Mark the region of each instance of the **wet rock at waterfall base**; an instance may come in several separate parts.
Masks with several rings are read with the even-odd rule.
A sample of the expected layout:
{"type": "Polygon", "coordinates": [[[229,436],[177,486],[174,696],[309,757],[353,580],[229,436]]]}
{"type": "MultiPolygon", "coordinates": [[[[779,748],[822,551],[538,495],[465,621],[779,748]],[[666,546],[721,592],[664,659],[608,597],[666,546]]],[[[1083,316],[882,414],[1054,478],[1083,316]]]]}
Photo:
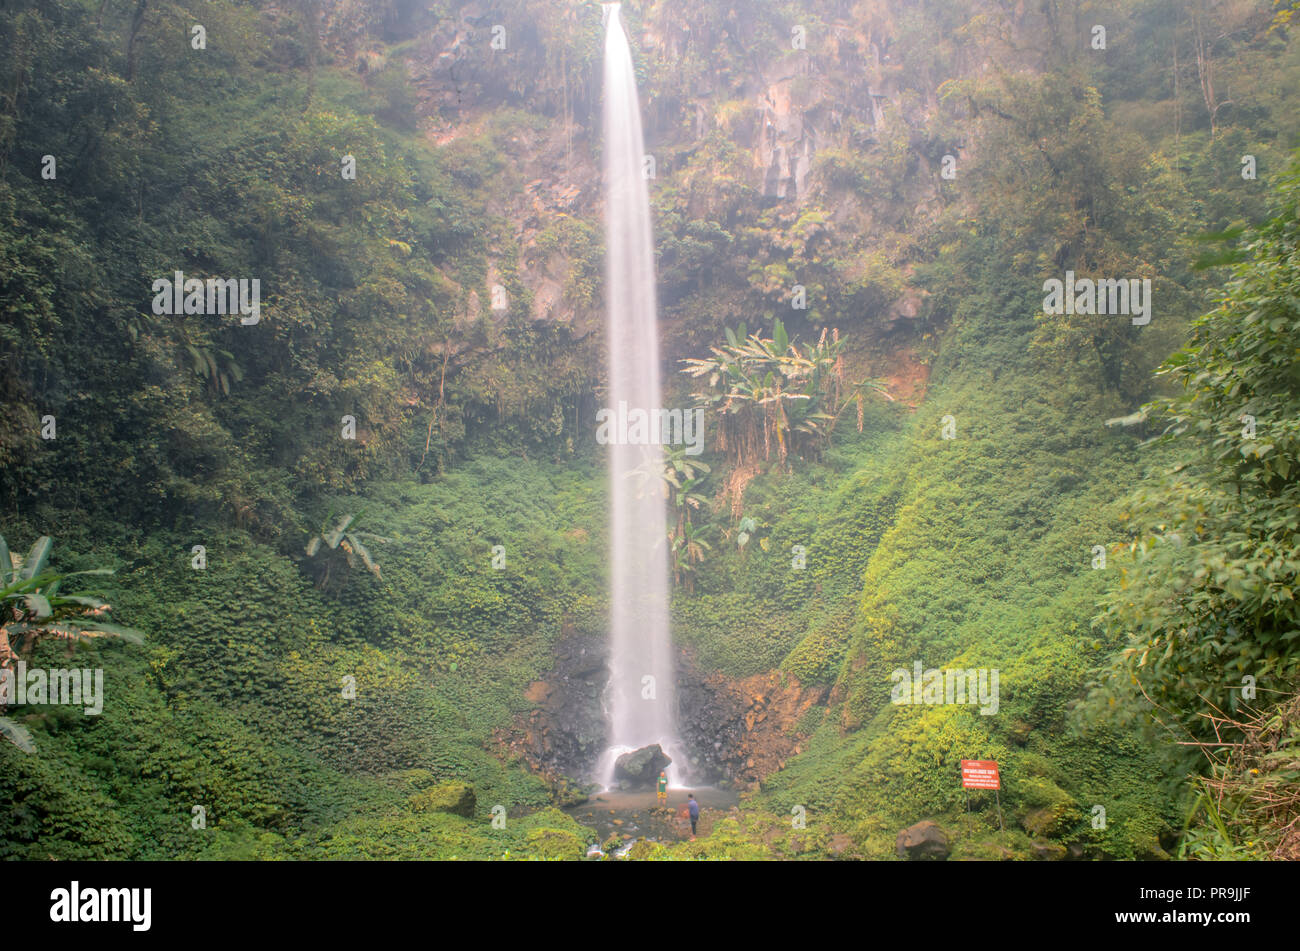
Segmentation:
{"type": "MultiPolygon", "coordinates": [[[[826,685],[802,687],[775,671],[734,682],[716,673],[704,674],[689,651],[678,652],[674,694],[677,711],[677,732],[686,761],[679,755],[674,765],[687,767],[692,785],[746,790],[756,788],[761,779],[801,752],[802,723],[812,707],[824,703],[829,689],[826,685]]],[[[534,708],[518,717],[511,729],[500,733],[503,748],[520,757],[548,781],[557,804],[573,806],[593,790],[583,782],[596,774],[600,755],[609,746],[603,693],[609,681],[607,637],[569,633],[554,646],[555,666],[524,695],[534,708]]]]}
{"type": "Polygon", "coordinates": [[[614,772],[616,784],[626,789],[639,789],[653,786],[660,772],[666,768],[672,761],[663,751],[659,744],[654,744],[622,755],[616,759],[614,772]]]}

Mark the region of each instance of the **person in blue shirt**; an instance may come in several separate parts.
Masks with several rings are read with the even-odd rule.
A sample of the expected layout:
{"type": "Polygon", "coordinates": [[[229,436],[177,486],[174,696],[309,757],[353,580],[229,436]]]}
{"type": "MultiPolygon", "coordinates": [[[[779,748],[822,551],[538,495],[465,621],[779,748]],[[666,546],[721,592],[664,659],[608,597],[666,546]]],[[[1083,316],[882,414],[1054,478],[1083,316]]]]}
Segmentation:
{"type": "Polygon", "coordinates": [[[697,826],[700,810],[699,802],[694,798],[693,794],[688,794],[688,805],[692,834],[694,836],[697,830],[697,826]]]}

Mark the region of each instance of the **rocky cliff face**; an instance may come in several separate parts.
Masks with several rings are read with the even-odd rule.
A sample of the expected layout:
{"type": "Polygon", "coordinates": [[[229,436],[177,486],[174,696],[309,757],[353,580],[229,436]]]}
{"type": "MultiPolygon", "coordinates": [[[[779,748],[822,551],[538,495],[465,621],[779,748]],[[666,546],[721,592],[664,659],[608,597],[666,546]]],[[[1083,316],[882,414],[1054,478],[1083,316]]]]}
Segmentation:
{"type": "MultiPolygon", "coordinates": [[[[946,204],[962,200],[939,172],[946,159],[960,168],[976,148],[966,106],[941,101],[944,81],[992,69],[1036,69],[1038,54],[1022,38],[1043,31],[1043,13],[995,4],[966,23],[930,22],[903,0],[828,1],[808,8],[803,22],[784,22],[771,7],[624,3],[638,66],[647,148],[654,158],[652,193],[657,218],[662,342],[667,379],[677,357],[699,354],[719,337],[721,325],[759,324],[782,312],[791,331],[813,338],[827,325],[851,333],[851,374],[886,378],[896,398],[915,405],[923,396],[928,370],[914,352],[927,316],[926,294],[911,283],[928,232],[946,204]],[[791,312],[793,287],[807,287],[809,310],[791,312]]],[[[604,321],[599,289],[603,258],[599,122],[602,26],[596,5],[555,6],[526,0],[454,3],[441,19],[395,16],[367,27],[374,43],[358,42],[357,3],[338,0],[324,18],[332,51],[374,83],[400,64],[416,92],[415,110],[422,133],[441,147],[487,138],[497,166],[486,203],[497,237],[488,247],[483,286],[466,288],[460,327],[468,339],[483,320],[501,322],[486,302],[497,281],[515,280],[533,321],[564,326],[597,354],[604,321]]],[[[769,676],[735,684],[710,677],[682,658],[681,725],[702,780],[754,785],[799,750],[793,724],[822,696],[769,676]]],[[[536,708],[499,742],[549,774],[585,777],[605,744],[599,694],[605,681],[603,643],[569,641],[560,647],[554,672],[528,694],[536,708]]],[[[595,390],[601,375],[598,358],[590,369],[595,390]]]]}
{"type": "MultiPolygon", "coordinates": [[[[784,767],[786,759],[802,751],[799,724],[812,707],[825,701],[826,688],[804,688],[791,678],[773,672],[735,681],[701,671],[688,651],[679,655],[677,683],[678,721],[693,783],[700,785],[725,783],[739,789],[755,789],[762,779],[784,767]]],[[[512,729],[498,734],[500,748],[522,758],[560,789],[569,785],[565,779],[584,781],[590,777],[607,742],[600,696],[608,679],[606,642],[600,638],[570,637],[557,644],[555,666],[545,679],[533,683],[526,696],[535,708],[517,719],[512,729]]]]}
{"type": "MultiPolygon", "coordinates": [[[[734,254],[738,230],[756,226],[778,262],[785,231],[807,209],[823,208],[831,215],[822,257],[840,253],[841,277],[849,283],[871,277],[853,263],[866,249],[888,255],[887,233],[930,212],[942,194],[939,164],[945,154],[963,162],[971,143],[936,122],[939,86],[948,76],[935,74],[906,3],[826,3],[795,24],[740,5],[623,4],[637,50],[648,150],[654,155],[658,214],[675,206],[686,219],[710,220],[729,233],[734,254]],[[865,195],[836,181],[819,159],[838,150],[887,154],[895,175],[879,195],[865,195]],[[791,209],[788,217],[761,223],[758,214],[772,205],[791,209]]],[[[403,65],[418,95],[416,110],[425,134],[441,145],[478,134],[504,110],[522,110],[542,123],[513,132],[501,157],[507,168],[490,206],[519,252],[517,277],[529,296],[532,319],[567,324],[578,337],[601,330],[600,296],[575,286],[575,256],[585,252],[598,265],[599,250],[551,240],[556,221],[577,220],[600,241],[599,134],[601,24],[598,7],[577,5],[529,18],[528,3],[459,3],[439,19],[390,14],[369,30],[403,40],[395,47],[358,40],[356,4],[338,0],[324,18],[335,52],[367,76],[403,65]]],[[[894,280],[881,282],[882,293],[841,300],[833,317],[841,327],[857,324],[885,335],[916,320],[923,309],[920,296],[894,280]]],[[[969,34],[952,54],[961,69],[980,72],[1001,49],[1015,52],[1017,66],[1034,57],[1016,48],[1018,34],[1001,9],[997,24],[950,24],[969,34]]],[[[787,288],[746,280],[746,258],[738,255],[724,302],[708,306],[742,315],[787,288]]],[[[665,354],[696,345],[673,306],[664,307],[665,354]]],[[[674,287],[675,272],[663,266],[663,297],[670,303],[692,289],[674,287]]],[[[1034,11],[1016,10],[1026,30],[1035,26],[1034,11]]],[[[487,286],[470,290],[480,299],[491,291],[487,286]]]]}

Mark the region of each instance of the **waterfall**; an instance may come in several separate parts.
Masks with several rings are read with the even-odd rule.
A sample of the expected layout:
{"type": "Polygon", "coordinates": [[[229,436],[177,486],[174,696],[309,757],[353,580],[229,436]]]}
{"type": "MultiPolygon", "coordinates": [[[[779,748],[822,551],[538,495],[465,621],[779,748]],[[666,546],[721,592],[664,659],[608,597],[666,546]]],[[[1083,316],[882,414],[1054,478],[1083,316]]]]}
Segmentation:
{"type": "MultiPolygon", "coordinates": [[[[623,752],[658,742],[674,760],[669,777],[680,783],[687,763],[678,755],[675,725],[674,669],[668,620],[668,560],[666,507],[659,475],[663,468],[663,448],[656,444],[629,444],[626,439],[612,440],[609,449],[611,548],[610,682],[604,695],[610,745],[600,763],[600,780],[610,785],[615,758],[623,752]]],[[[630,47],[619,17],[619,4],[608,4],[604,56],[603,137],[606,258],[606,301],[609,354],[608,406],[616,412],[623,406],[652,413],[661,406],[653,241],[639,104],[630,47]]]]}

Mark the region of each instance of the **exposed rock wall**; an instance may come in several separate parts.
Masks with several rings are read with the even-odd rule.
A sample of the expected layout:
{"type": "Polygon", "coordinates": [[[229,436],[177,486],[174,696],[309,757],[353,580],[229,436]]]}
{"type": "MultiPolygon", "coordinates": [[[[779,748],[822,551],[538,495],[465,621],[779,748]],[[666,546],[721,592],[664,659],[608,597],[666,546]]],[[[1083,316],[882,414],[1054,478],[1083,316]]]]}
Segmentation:
{"type": "MultiPolygon", "coordinates": [[[[678,720],[693,782],[702,785],[723,782],[744,789],[756,787],[761,780],[784,766],[786,759],[802,750],[797,725],[812,706],[825,701],[826,688],[806,688],[774,671],[733,682],[717,674],[703,675],[687,651],[679,653],[677,686],[678,720]]],[[[584,781],[590,776],[606,743],[601,694],[608,679],[606,644],[600,638],[570,637],[557,644],[555,666],[546,678],[533,683],[525,696],[535,707],[517,719],[512,729],[497,736],[500,747],[524,759],[532,768],[556,783],[563,777],[584,781]]]]}
{"type": "MultiPolygon", "coordinates": [[[[937,163],[946,151],[963,158],[969,141],[936,141],[930,126],[939,108],[937,88],[949,75],[935,75],[916,48],[899,41],[906,2],[854,4],[827,1],[809,8],[809,24],[758,24],[759,13],[738,5],[628,4],[628,19],[644,76],[642,94],[648,148],[657,158],[657,176],[668,185],[715,131],[748,156],[748,185],[766,202],[799,206],[828,186],[816,177],[817,157],[829,149],[867,150],[900,133],[911,156],[907,186],[892,210],[848,194],[833,197],[838,227],[830,242],[857,241],[902,214],[923,214],[938,197],[937,163]]],[[[369,11],[353,0],[325,3],[325,40],[363,76],[402,62],[417,92],[421,125],[432,140],[443,144],[480,131],[491,116],[511,107],[549,120],[546,129],[515,135],[503,157],[519,186],[496,193],[491,211],[510,227],[522,253],[517,274],[530,295],[532,319],[566,323],[579,337],[602,328],[599,301],[574,299],[566,248],[539,248],[538,237],[560,215],[580,219],[599,231],[599,34],[598,11],[575,4],[558,15],[548,4],[545,17],[528,17],[529,1],[454,3],[450,17],[420,16],[393,2],[369,11]],[[385,54],[357,40],[367,30],[401,46],[385,54]]],[[[953,54],[957,72],[976,74],[991,67],[1034,68],[1036,55],[1019,37],[1042,31],[1041,14],[1020,4],[1012,18],[1002,6],[990,3],[989,16],[950,26],[970,35],[953,54]]],[[[920,304],[914,293],[873,305],[885,333],[916,318],[920,304]]],[[[837,314],[841,326],[863,315],[837,314]]]]}

